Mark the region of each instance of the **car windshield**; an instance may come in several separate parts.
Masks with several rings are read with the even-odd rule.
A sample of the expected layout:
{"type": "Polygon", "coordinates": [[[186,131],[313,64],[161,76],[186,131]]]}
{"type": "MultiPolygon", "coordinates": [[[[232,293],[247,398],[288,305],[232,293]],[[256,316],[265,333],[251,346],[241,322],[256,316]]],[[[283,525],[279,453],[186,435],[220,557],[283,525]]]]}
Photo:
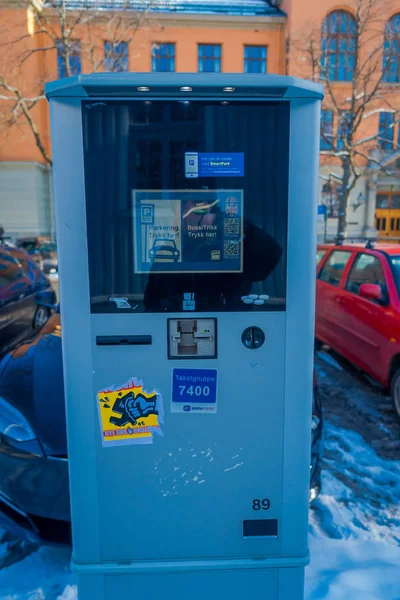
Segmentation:
{"type": "Polygon", "coordinates": [[[389,259],[393,268],[392,271],[393,271],[394,279],[396,284],[397,292],[400,298],[400,255],[396,256],[389,256],[389,259]]]}
{"type": "Polygon", "coordinates": [[[29,252],[35,249],[36,249],[36,243],[32,241],[25,241],[27,242],[22,242],[18,244],[19,246],[29,252]]]}
{"type": "Polygon", "coordinates": [[[45,243],[41,244],[40,249],[40,251],[45,252],[55,252],[56,250],[56,245],[53,243],[48,242],[50,243],[45,243]]]}

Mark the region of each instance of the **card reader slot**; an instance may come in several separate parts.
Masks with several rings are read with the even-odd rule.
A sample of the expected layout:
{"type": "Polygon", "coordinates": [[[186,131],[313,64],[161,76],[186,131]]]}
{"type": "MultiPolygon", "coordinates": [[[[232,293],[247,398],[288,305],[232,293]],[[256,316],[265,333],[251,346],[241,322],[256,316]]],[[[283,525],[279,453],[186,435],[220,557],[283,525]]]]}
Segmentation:
{"type": "Polygon", "coordinates": [[[123,335],[119,336],[113,335],[108,336],[96,336],[96,345],[152,345],[152,335],[129,335],[125,336],[123,335]]]}

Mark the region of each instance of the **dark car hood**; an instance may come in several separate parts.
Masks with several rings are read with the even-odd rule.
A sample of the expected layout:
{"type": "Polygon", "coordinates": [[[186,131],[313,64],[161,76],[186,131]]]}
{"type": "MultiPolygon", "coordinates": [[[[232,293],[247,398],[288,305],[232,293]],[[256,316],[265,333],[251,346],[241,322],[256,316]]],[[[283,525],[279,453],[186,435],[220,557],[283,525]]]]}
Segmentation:
{"type": "Polygon", "coordinates": [[[62,358],[60,318],[59,314],[54,314],[36,337],[29,343],[24,344],[4,359],[6,365],[0,371],[0,395],[14,404],[26,417],[29,421],[46,454],[56,456],[67,456],[65,411],[62,358]]]}

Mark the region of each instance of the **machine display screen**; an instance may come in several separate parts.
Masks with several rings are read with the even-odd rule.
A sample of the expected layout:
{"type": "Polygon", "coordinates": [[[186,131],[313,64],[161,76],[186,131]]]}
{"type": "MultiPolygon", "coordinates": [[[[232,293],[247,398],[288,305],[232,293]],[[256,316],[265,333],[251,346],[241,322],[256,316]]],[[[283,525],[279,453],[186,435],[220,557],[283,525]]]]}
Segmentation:
{"type": "Polygon", "coordinates": [[[135,273],[189,273],[193,272],[210,273],[241,273],[243,269],[243,190],[183,190],[167,191],[134,190],[133,198],[134,232],[133,230],[135,269],[135,273]]]}
{"type": "Polygon", "coordinates": [[[213,101],[107,100],[102,102],[84,101],[82,105],[91,307],[92,312],[108,313],[121,311],[152,312],[285,310],[289,141],[289,104],[285,102],[213,101]]]}

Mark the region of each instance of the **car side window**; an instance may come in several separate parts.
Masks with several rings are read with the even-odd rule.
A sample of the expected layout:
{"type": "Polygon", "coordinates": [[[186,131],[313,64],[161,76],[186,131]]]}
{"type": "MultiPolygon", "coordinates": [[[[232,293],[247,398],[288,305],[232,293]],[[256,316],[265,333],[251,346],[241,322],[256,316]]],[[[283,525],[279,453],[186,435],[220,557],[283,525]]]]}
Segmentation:
{"type": "Polygon", "coordinates": [[[386,282],[382,265],[380,260],[375,255],[364,253],[359,253],[350,271],[348,279],[345,288],[349,292],[359,295],[360,286],[365,283],[372,284],[376,284],[381,286],[383,292],[386,290],[386,282]]]}
{"type": "Polygon", "coordinates": [[[337,250],[332,252],[323,266],[319,275],[319,279],[325,282],[334,286],[339,286],[340,281],[342,274],[349,259],[352,253],[348,251],[337,250]]]}
{"type": "Polygon", "coordinates": [[[321,249],[323,250],[317,250],[316,263],[317,267],[325,255],[327,251],[326,249],[321,249]]]}

